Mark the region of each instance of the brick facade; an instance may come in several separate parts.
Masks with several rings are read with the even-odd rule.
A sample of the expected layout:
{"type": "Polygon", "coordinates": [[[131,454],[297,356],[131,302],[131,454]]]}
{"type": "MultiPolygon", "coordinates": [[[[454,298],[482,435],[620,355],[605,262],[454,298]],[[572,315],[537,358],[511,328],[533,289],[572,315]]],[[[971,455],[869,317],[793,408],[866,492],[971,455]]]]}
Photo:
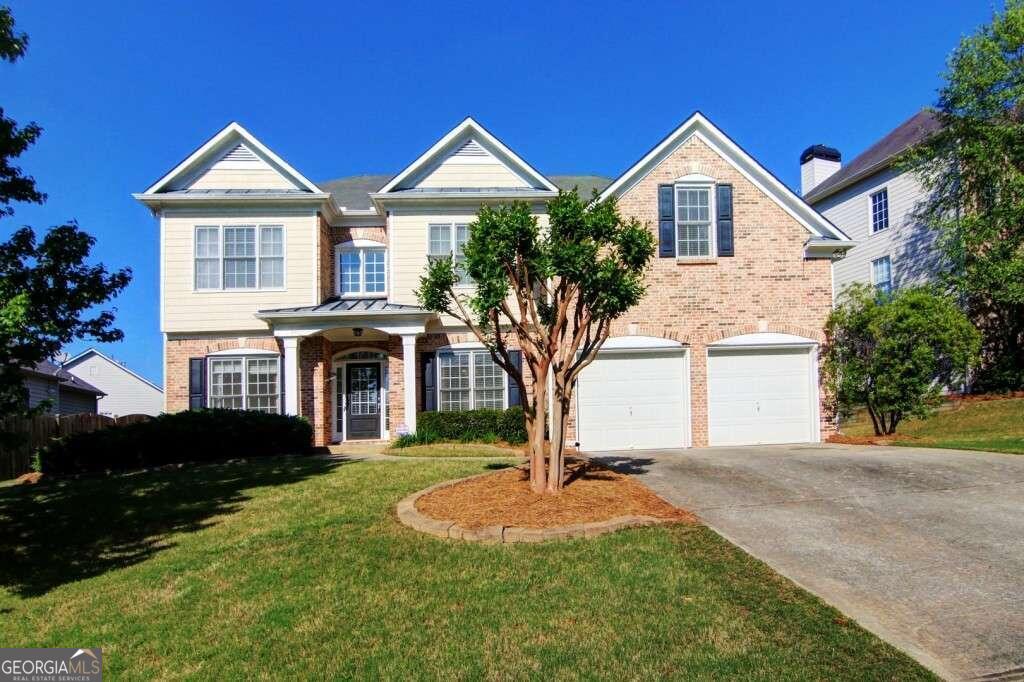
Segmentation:
{"type": "Polygon", "coordinates": [[[166,339],[165,348],[165,408],[167,412],[175,412],[188,409],[189,403],[189,358],[204,357],[214,352],[237,349],[251,349],[271,351],[279,354],[283,352],[282,346],[278,340],[269,335],[258,337],[200,337],[190,338],[174,337],[166,339]]]}

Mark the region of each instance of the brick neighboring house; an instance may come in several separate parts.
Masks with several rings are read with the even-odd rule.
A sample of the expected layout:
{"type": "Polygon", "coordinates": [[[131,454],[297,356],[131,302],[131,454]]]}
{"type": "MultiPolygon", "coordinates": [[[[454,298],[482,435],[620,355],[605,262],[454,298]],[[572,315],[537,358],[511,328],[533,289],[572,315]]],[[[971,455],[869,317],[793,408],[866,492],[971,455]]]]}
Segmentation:
{"type": "MultiPolygon", "coordinates": [[[[420,309],[414,291],[430,257],[458,253],[479,206],[526,200],[544,225],[546,203],[561,187],[603,185],[593,178],[544,176],[469,117],[391,179],[370,176],[313,184],[239,125],[231,123],[138,197],[159,218],[161,237],[161,324],[164,335],[166,411],[215,406],[304,414],[313,423],[316,444],[388,437],[415,429],[417,411],[509,406],[519,402],[518,392],[469,333],[454,320],[420,309]]],[[[617,322],[601,356],[581,376],[568,439],[588,450],[817,441],[834,426],[822,407],[817,370],[818,343],[832,301],[831,261],[853,245],[848,238],[697,112],[603,190],[603,197],[617,196],[623,213],[647,223],[660,241],[645,300],[617,322]]]]}

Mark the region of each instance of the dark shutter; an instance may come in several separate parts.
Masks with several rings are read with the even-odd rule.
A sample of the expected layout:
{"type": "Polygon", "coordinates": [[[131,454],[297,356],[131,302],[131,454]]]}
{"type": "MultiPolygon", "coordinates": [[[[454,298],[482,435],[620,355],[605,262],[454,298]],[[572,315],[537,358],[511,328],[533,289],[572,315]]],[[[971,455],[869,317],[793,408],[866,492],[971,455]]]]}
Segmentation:
{"type": "Polygon", "coordinates": [[[201,409],[206,407],[206,357],[189,358],[189,410],[201,409]]]}
{"type": "MultiPolygon", "coordinates": [[[[507,376],[508,394],[508,407],[517,406],[522,405],[522,397],[521,397],[518,383],[510,375],[507,376]]],[[[522,355],[520,350],[514,350],[509,352],[510,359],[512,366],[521,371],[522,367],[522,355]]]]}
{"type": "Polygon", "coordinates": [[[425,352],[421,354],[422,379],[421,383],[422,389],[422,403],[423,411],[436,411],[437,408],[436,403],[436,356],[434,352],[425,352]]]}
{"type": "Polygon", "coordinates": [[[733,187],[729,184],[720,184],[716,186],[717,196],[717,240],[719,256],[734,256],[733,206],[733,187]]]}
{"type": "Polygon", "coordinates": [[[675,224],[674,189],[673,185],[660,185],[658,193],[659,239],[659,257],[675,257],[676,253],[675,238],[675,224]]]}

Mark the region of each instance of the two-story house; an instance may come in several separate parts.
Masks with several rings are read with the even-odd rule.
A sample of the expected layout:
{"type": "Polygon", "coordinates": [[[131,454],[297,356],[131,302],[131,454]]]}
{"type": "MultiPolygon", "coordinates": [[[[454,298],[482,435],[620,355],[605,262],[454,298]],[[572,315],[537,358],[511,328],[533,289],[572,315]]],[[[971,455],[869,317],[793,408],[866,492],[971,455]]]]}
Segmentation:
{"type": "Polygon", "coordinates": [[[801,192],[804,199],[858,243],[834,267],[836,294],[853,282],[869,283],[883,291],[930,281],[941,269],[941,257],[935,246],[936,233],[916,217],[917,210],[927,195],[916,173],[895,168],[894,161],[899,154],[939,129],[938,120],[932,112],[923,109],[843,166],[839,150],[819,144],[808,147],[801,155],[801,192]]]}
{"type": "MultiPolygon", "coordinates": [[[[430,257],[459,256],[481,205],[524,200],[545,225],[546,203],[560,187],[469,117],[373,192],[352,192],[352,183],[313,183],[238,124],[231,123],[137,197],[160,219],[161,323],[164,338],[166,411],[211,407],[276,411],[303,415],[313,423],[316,444],[391,437],[416,428],[417,411],[505,407],[519,402],[518,393],[480,344],[456,322],[420,308],[415,292],[430,257]]],[[[832,301],[831,262],[852,245],[844,233],[799,198],[699,112],[690,117],[602,191],[602,198],[616,197],[624,214],[637,217],[658,236],[659,248],[644,301],[618,321],[601,355],[581,377],[568,440],[590,450],[818,440],[834,426],[822,407],[817,368],[818,343],[832,301]]]]}

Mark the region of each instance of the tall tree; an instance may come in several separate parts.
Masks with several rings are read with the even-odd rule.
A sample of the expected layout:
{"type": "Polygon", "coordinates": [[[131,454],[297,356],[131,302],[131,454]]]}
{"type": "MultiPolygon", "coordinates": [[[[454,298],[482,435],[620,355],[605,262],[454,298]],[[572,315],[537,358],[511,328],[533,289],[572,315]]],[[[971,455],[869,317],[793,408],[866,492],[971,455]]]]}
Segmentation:
{"type": "Polygon", "coordinates": [[[947,280],[983,336],[982,364],[974,385],[980,390],[1024,388],[1024,55],[1024,0],[1007,0],[1005,11],[961,41],[949,58],[936,109],[942,130],[902,156],[900,165],[918,172],[930,196],[918,213],[938,232],[938,243],[949,264],[947,280]]]}
{"type": "MultiPolygon", "coordinates": [[[[105,342],[119,340],[124,334],[113,326],[114,311],[93,309],[124,289],[132,278],[130,268],[109,273],[103,264],[86,264],[95,240],[72,222],[50,229],[41,242],[30,227],[17,228],[8,240],[0,243],[0,415],[27,412],[27,396],[21,369],[54,356],[66,344],[76,339],[90,338],[105,342]]],[[[37,189],[34,179],[12,163],[36,141],[42,130],[33,122],[21,127],[0,109],[0,218],[13,216],[15,202],[43,203],[47,197],[37,189]]],[[[0,59],[13,63],[25,55],[29,37],[17,31],[9,8],[0,7],[0,59]]]]}
{"type": "Polygon", "coordinates": [[[526,203],[481,208],[469,231],[464,267],[447,257],[429,263],[417,294],[423,307],[458,319],[487,347],[496,363],[516,381],[523,396],[529,442],[531,486],[535,492],[557,493],[564,485],[564,439],[575,378],[594,358],[609,334],[611,322],[638,303],[645,293],[643,275],[655,251],[653,234],[635,220],[623,220],[613,199],[587,204],[575,191],[561,193],[548,203],[549,226],[542,228],[526,203]],[[549,376],[553,386],[550,443],[546,449],[545,435],[549,376]],[[509,338],[515,337],[523,355],[522,367],[511,361],[509,338]],[[523,367],[527,368],[533,381],[527,393],[523,367]],[[466,276],[476,285],[471,288],[457,286],[466,276]]]}

